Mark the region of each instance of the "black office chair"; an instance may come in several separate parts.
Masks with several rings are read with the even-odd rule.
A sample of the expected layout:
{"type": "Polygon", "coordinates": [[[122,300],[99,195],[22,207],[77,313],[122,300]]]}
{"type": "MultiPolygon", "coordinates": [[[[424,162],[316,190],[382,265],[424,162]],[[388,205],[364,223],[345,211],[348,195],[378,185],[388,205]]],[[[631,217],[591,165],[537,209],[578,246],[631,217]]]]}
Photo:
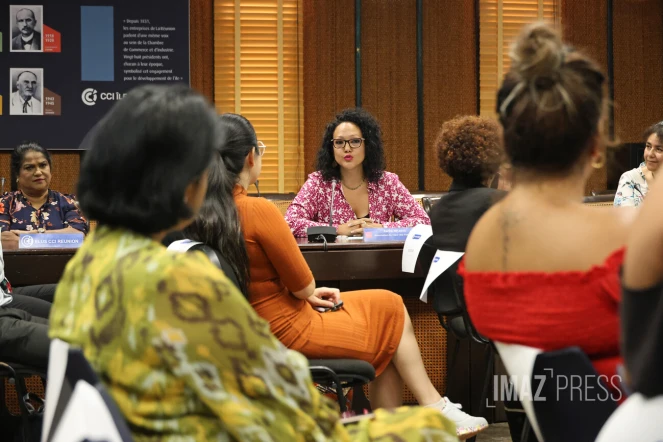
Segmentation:
{"type": "Polygon", "coordinates": [[[585,353],[577,347],[571,347],[560,350],[540,353],[536,357],[531,377],[532,393],[547,400],[533,400],[534,411],[542,437],[547,442],[582,442],[595,440],[604,424],[616,409],[617,405],[605,384],[601,387],[598,374],[585,353]],[[580,390],[571,388],[571,381],[581,379],[580,390]],[[561,383],[560,379],[564,379],[568,388],[560,388],[561,383]]]}
{"type": "Polygon", "coordinates": [[[537,442],[537,437],[531,426],[530,422],[521,403],[518,398],[514,388],[514,397],[510,398],[507,398],[503,401],[504,409],[507,415],[507,420],[512,437],[513,442],[537,442]]]}
{"type": "Polygon", "coordinates": [[[30,441],[37,437],[41,427],[41,418],[43,414],[44,396],[44,390],[46,375],[45,371],[29,366],[12,362],[0,362],[0,412],[0,420],[4,437],[10,438],[11,428],[20,434],[14,436],[14,440],[30,441]]]}
{"type": "Polygon", "coordinates": [[[341,414],[347,411],[346,399],[343,389],[350,388],[360,387],[371,382],[375,379],[375,369],[371,364],[363,360],[349,359],[309,359],[309,366],[313,381],[320,385],[328,387],[335,391],[341,414]]]}
{"type": "MultiPolygon", "coordinates": [[[[341,413],[347,412],[346,397],[343,391],[346,388],[352,388],[365,385],[375,379],[375,371],[373,366],[369,363],[365,361],[352,359],[309,359],[309,365],[313,381],[319,385],[329,388],[335,392],[341,413]]],[[[230,266],[222,255],[214,249],[202,243],[198,243],[188,248],[188,251],[200,251],[206,254],[211,261],[224,272],[229,279],[237,286],[239,285],[236,277],[230,266]]]]}
{"type": "MultiPolygon", "coordinates": [[[[483,413],[488,392],[494,359],[494,350],[489,340],[478,333],[470,318],[465,304],[463,290],[463,280],[457,273],[457,262],[439,276],[431,285],[428,290],[428,298],[437,314],[441,325],[447,332],[455,337],[456,341],[449,365],[449,372],[453,372],[460,345],[460,340],[469,340],[485,346],[487,361],[481,400],[479,416],[483,413]]],[[[437,249],[438,248],[429,243],[425,243],[420,253],[419,258],[423,269],[429,269],[437,249]]]]}
{"type": "Polygon", "coordinates": [[[429,215],[432,207],[437,201],[439,201],[440,197],[422,197],[421,202],[422,200],[422,206],[426,213],[429,215]]]}

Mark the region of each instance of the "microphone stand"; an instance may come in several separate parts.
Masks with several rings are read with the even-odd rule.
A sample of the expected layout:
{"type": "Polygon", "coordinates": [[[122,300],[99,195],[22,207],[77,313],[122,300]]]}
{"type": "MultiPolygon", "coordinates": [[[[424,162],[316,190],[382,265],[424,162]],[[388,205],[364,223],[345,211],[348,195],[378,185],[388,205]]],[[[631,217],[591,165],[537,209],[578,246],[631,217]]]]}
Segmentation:
{"type": "Polygon", "coordinates": [[[333,210],[335,190],[337,183],[336,179],[332,179],[332,188],[329,215],[329,226],[312,226],[307,228],[307,236],[309,242],[324,242],[324,251],[327,252],[327,242],[335,242],[337,235],[337,230],[333,226],[333,210]]]}
{"type": "Polygon", "coordinates": [[[332,181],[332,187],[331,198],[329,214],[329,227],[333,227],[333,205],[335,190],[336,185],[336,181],[334,178],[332,181]]]}

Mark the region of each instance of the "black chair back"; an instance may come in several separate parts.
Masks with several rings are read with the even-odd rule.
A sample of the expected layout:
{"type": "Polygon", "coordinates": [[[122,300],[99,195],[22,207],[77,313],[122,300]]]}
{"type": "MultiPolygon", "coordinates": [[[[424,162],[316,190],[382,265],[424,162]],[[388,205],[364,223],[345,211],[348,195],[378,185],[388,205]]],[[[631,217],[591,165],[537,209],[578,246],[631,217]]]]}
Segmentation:
{"type": "Polygon", "coordinates": [[[49,439],[53,436],[60,421],[78,380],[82,380],[95,387],[100,393],[124,442],[129,442],[133,441],[131,433],[123,415],[106,389],[98,376],[83,354],[82,350],[75,348],[70,348],[68,354],[67,365],[61,393],[58,402],[58,407],[54,416],[49,437],[49,439]],[[60,409],[61,402],[65,405],[60,409]]]}
{"type": "Polygon", "coordinates": [[[220,255],[215,250],[208,246],[204,244],[198,244],[193,246],[188,250],[192,250],[202,251],[214,265],[221,269],[222,269],[221,263],[221,259],[220,255]]]}
{"type": "Polygon", "coordinates": [[[65,378],[73,388],[77,381],[82,380],[92,385],[95,385],[100,382],[100,379],[85,357],[81,349],[77,348],[70,348],[68,352],[67,369],[66,367],[65,378]]]}
{"type": "Polygon", "coordinates": [[[133,442],[133,437],[128,425],[124,417],[119,409],[113,399],[102,384],[99,383],[94,386],[100,394],[105,403],[108,410],[111,415],[120,436],[123,442],[133,442]]]}
{"type": "Polygon", "coordinates": [[[59,424],[70,401],[75,385],[78,380],[83,380],[92,385],[94,385],[100,382],[99,378],[85,358],[81,350],[76,348],[69,348],[67,355],[65,374],[54,412],[48,435],[46,439],[48,442],[52,439],[59,424]]]}
{"type": "Polygon", "coordinates": [[[441,198],[439,197],[422,197],[421,202],[422,200],[422,206],[426,213],[429,215],[433,205],[441,198]]]}
{"type": "Polygon", "coordinates": [[[541,353],[536,358],[531,378],[534,410],[541,434],[546,442],[582,442],[595,440],[599,432],[609,417],[616,409],[617,405],[613,398],[613,393],[609,391],[607,385],[600,383],[599,377],[586,354],[576,346],[559,350],[541,353]]]}
{"type": "Polygon", "coordinates": [[[231,266],[219,252],[206,244],[195,242],[186,238],[182,232],[172,232],[165,237],[162,241],[163,246],[169,247],[173,242],[186,240],[184,241],[194,242],[187,249],[187,251],[202,251],[214,265],[221,269],[229,280],[239,289],[239,282],[235,273],[231,266]]]}
{"type": "Polygon", "coordinates": [[[57,398],[57,402],[55,408],[46,441],[51,441],[59,424],[62,419],[65,410],[70,400],[73,393],[73,386],[66,375],[64,379],[63,378],[61,389],[57,398]]]}
{"type": "Polygon", "coordinates": [[[94,385],[100,382],[98,377],[84,356],[81,350],[69,347],[67,354],[65,373],[62,383],[61,389],[58,396],[48,434],[45,440],[50,441],[54,436],[72,396],[75,385],[78,380],[83,380],[92,385],[94,385]]]}
{"type": "MultiPolygon", "coordinates": [[[[486,344],[490,341],[479,334],[474,327],[467,311],[464,296],[463,280],[457,273],[458,263],[455,263],[435,280],[428,289],[428,295],[429,301],[438,315],[441,325],[449,332],[459,339],[465,339],[469,338],[481,344],[486,344]]],[[[437,248],[428,242],[422,248],[419,259],[423,269],[429,269],[437,248]]]]}

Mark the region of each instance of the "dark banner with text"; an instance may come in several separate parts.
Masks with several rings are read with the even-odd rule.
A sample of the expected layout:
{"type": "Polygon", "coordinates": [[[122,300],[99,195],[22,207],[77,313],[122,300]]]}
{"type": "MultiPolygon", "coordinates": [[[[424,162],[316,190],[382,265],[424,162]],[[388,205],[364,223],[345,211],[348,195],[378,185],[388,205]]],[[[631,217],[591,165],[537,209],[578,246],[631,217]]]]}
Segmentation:
{"type": "Polygon", "coordinates": [[[113,104],[134,87],[147,83],[154,84],[189,83],[189,0],[77,0],[43,0],[38,4],[21,4],[8,0],[11,4],[0,7],[0,121],[0,150],[12,149],[21,142],[34,141],[49,149],[77,149],[89,129],[100,120],[113,104]]]}

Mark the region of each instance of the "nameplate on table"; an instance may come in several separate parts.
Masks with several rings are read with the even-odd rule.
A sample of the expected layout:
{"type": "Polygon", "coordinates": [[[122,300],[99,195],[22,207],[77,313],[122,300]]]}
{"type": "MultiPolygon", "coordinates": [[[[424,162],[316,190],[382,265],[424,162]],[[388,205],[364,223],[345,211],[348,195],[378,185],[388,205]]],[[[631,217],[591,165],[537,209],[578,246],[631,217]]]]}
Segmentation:
{"type": "Polygon", "coordinates": [[[383,242],[404,241],[407,239],[408,235],[412,228],[408,227],[406,228],[364,228],[363,230],[364,242],[383,242]]]}
{"type": "Polygon", "coordinates": [[[83,244],[84,236],[82,233],[21,233],[19,241],[19,249],[51,249],[74,248],[78,248],[83,244]]]}

